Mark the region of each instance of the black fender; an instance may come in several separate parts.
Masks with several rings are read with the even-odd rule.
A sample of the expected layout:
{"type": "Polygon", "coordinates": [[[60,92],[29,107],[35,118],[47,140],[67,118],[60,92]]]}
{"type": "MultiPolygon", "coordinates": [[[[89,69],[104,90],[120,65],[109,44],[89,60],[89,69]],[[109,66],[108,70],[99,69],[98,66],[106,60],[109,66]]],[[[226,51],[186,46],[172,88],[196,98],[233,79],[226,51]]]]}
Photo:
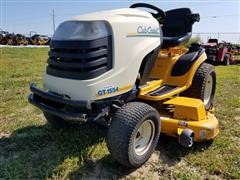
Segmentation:
{"type": "Polygon", "coordinates": [[[181,76],[187,73],[190,69],[194,63],[205,51],[205,49],[200,47],[196,50],[197,49],[191,50],[191,49],[186,53],[180,57],[176,63],[174,65],[171,72],[171,76],[181,76]]]}

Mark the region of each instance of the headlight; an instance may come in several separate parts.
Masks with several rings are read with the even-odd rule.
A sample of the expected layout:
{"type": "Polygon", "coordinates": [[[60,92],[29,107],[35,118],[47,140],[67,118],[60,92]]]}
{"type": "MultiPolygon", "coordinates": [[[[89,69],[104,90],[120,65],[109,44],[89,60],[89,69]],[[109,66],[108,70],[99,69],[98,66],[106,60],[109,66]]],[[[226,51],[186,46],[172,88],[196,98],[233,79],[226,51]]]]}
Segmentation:
{"type": "Polygon", "coordinates": [[[61,23],[55,32],[52,38],[52,40],[90,40],[97,39],[111,35],[111,29],[107,22],[103,21],[66,21],[62,23],[61,23]]]}

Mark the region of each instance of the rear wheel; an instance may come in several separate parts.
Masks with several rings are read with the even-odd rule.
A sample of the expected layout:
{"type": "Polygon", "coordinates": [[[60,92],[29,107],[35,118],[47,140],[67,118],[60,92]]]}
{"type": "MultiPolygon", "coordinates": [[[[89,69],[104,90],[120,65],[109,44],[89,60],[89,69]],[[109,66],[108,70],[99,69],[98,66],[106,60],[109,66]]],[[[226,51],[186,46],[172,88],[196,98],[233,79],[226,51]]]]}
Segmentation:
{"type": "Polygon", "coordinates": [[[65,120],[64,119],[59,117],[46,112],[44,112],[44,115],[49,124],[51,124],[53,127],[58,129],[61,128],[69,127],[70,125],[70,123],[69,123],[65,120]]]}
{"type": "Polygon", "coordinates": [[[180,94],[187,97],[188,97],[201,99],[204,103],[206,111],[212,108],[214,98],[216,86],[216,74],[214,68],[214,66],[206,63],[203,63],[197,70],[193,78],[192,84],[187,90],[180,94]]]}
{"type": "Polygon", "coordinates": [[[160,118],[159,114],[155,109],[148,105],[144,103],[136,102],[132,102],[125,105],[116,112],[114,116],[113,120],[109,128],[108,135],[108,147],[112,157],[120,163],[125,166],[132,167],[139,167],[148,160],[155,148],[157,144],[160,132],[160,118]]]}

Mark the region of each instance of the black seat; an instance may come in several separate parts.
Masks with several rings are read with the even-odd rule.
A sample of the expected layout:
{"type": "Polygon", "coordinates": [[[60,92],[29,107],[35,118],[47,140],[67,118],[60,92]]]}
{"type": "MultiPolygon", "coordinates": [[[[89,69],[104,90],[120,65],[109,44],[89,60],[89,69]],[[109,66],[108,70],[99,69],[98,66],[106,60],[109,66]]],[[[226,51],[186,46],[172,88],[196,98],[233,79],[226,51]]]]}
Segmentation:
{"type": "Polygon", "coordinates": [[[162,28],[163,32],[163,43],[162,48],[166,48],[173,47],[179,45],[180,45],[186,42],[191,38],[192,32],[192,27],[193,23],[200,20],[200,15],[198,14],[193,14],[189,8],[178,8],[180,9],[175,9],[164,12],[166,13],[166,18],[162,28]]]}

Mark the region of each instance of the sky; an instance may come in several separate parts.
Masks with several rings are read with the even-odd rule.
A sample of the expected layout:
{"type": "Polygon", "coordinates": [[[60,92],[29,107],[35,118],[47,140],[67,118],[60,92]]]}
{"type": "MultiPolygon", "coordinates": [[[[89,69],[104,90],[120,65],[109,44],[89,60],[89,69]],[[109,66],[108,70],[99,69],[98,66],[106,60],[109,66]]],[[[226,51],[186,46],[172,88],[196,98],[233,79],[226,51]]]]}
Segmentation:
{"type": "Polygon", "coordinates": [[[112,9],[129,7],[132,3],[142,2],[149,3],[159,7],[165,11],[167,10],[184,7],[188,7],[195,13],[200,13],[201,19],[199,23],[195,23],[193,29],[193,34],[196,35],[200,34],[203,41],[210,37],[214,38],[218,38],[221,40],[230,41],[236,43],[240,43],[240,0],[221,1],[211,0],[179,0],[165,1],[167,0],[153,1],[148,0],[142,1],[136,1],[118,0],[114,1],[108,0],[95,0],[91,1],[83,0],[81,1],[73,0],[0,0],[0,28],[7,31],[12,32],[25,34],[29,34],[30,31],[35,31],[42,34],[52,35],[53,31],[52,14],[54,8],[56,26],[63,21],[75,16],[77,16],[86,13],[112,9]]]}

